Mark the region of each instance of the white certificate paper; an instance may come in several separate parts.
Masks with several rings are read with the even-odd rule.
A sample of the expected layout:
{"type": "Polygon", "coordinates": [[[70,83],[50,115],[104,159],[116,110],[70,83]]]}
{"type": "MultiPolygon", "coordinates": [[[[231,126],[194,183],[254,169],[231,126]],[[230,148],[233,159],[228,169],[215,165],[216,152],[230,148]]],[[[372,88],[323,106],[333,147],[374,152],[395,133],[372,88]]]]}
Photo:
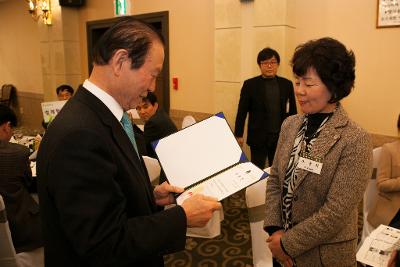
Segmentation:
{"type": "Polygon", "coordinates": [[[388,263],[392,251],[400,249],[400,230],[395,228],[384,225],[381,225],[373,231],[364,241],[362,245],[358,251],[356,257],[358,261],[371,266],[378,267],[386,267],[388,263]]]}
{"type": "Polygon", "coordinates": [[[214,116],[183,129],[154,143],[155,149],[160,162],[170,184],[176,186],[187,189],[177,198],[178,205],[194,194],[199,193],[217,198],[221,200],[234,193],[266,177],[266,173],[247,160],[222,113],[219,113],[214,116]]]}
{"type": "Polygon", "coordinates": [[[177,198],[177,204],[179,205],[186,199],[190,197],[195,194],[199,193],[216,198],[219,201],[254,183],[257,182],[264,173],[263,171],[250,162],[244,162],[237,165],[199,184],[187,190],[183,193],[177,198]]]}
{"type": "Polygon", "coordinates": [[[217,116],[213,116],[207,119],[190,126],[160,140],[155,149],[158,158],[170,184],[185,188],[215,174],[216,173],[239,162],[243,153],[225,119],[217,116]]]}

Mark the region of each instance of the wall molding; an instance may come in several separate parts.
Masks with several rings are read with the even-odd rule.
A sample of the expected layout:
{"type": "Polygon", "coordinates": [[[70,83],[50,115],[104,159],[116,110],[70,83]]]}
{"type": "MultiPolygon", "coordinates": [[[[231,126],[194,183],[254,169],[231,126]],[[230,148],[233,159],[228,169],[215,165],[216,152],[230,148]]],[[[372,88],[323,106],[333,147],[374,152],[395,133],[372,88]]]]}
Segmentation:
{"type": "Polygon", "coordinates": [[[18,97],[27,98],[42,100],[43,102],[44,94],[42,93],[38,93],[23,91],[17,91],[17,95],[18,97]]]}

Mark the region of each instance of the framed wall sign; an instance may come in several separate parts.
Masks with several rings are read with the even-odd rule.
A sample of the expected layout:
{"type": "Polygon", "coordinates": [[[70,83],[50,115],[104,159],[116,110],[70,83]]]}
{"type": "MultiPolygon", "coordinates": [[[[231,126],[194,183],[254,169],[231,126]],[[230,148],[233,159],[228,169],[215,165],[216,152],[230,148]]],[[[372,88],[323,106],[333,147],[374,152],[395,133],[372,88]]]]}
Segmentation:
{"type": "Polygon", "coordinates": [[[377,10],[377,21],[376,26],[377,28],[392,27],[400,27],[400,0],[376,0],[378,1],[377,10]]]}

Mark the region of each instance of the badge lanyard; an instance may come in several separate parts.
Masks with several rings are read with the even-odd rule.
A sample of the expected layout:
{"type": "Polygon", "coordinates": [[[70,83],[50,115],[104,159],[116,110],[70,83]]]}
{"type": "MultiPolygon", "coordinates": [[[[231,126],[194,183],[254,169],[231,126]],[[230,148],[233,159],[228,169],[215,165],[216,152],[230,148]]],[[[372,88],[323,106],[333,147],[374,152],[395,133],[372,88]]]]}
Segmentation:
{"type": "Polygon", "coordinates": [[[300,156],[299,158],[297,167],[304,170],[318,174],[320,174],[323,166],[322,159],[318,157],[312,157],[311,155],[311,151],[307,151],[307,140],[311,141],[312,139],[317,138],[320,132],[323,128],[325,124],[328,120],[330,116],[326,117],[320,126],[314,134],[309,138],[306,137],[304,131],[304,137],[301,144],[300,156]]]}

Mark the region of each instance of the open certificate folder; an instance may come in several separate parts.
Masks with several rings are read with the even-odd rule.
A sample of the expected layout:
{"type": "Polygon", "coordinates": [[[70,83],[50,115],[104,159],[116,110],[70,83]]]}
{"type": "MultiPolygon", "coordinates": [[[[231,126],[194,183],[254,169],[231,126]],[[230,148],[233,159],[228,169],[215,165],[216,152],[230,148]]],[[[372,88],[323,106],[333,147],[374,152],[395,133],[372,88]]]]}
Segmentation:
{"type": "Polygon", "coordinates": [[[236,140],[222,112],[209,118],[192,125],[164,138],[152,143],[163,169],[170,184],[184,188],[185,190],[177,199],[177,203],[180,204],[186,199],[194,194],[199,193],[217,198],[221,200],[250,185],[268,176],[269,175],[247,160],[247,159],[236,140]]]}

